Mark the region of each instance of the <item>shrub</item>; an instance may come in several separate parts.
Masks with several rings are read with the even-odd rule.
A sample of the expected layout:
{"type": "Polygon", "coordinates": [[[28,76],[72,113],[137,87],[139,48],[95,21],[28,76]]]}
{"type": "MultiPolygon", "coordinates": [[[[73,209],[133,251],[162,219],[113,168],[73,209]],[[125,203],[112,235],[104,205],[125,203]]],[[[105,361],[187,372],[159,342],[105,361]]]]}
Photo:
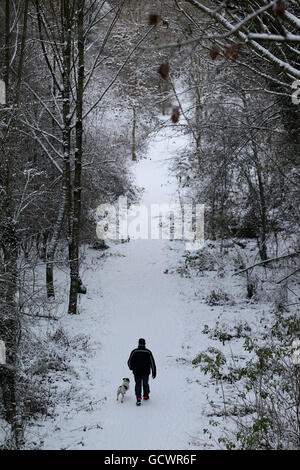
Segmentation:
{"type": "MultiPolygon", "coordinates": [[[[198,365],[205,374],[209,374],[211,378],[220,381],[225,380],[233,384],[230,390],[230,398],[225,401],[231,404],[231,408],[227,405],[224,413],[231,418],[235,424],[234,431],[225,430],[218,442],[228,449],[236,448],[243,449],[300,449],[300,423],[299,419],[300,407],[300,366],[292,362],[292,344],[300,329],[300,319],[295,315],[285,316],[281,313],[273,312],[270,317],[261,317],[259,329],[255,337],[246,323],[240,331],[244,340],[243,349],[247,355],[247,359],[244,364],[232,357],[226,358],[222,352],[215,348],[210,348],[205,352],[200,353],[193,361],[194,365],[198,365]]],[[[204,332],[224,343],[224,339],[220,335],[220,331],[211,330],[206,326],[204,332]]],[[[225,399],[223,395],[224,409],[225,399]]]]}
{"type": "Polygon", "coordinates": [[[205,301],[208,305],[212,306],[223,305],[229,304],[227,305],[233,305],[234,303],[233,299],[225,292],[221,289],[216,289],[218,290],[212,290],[212,292],[206,297],[205,301]]]}

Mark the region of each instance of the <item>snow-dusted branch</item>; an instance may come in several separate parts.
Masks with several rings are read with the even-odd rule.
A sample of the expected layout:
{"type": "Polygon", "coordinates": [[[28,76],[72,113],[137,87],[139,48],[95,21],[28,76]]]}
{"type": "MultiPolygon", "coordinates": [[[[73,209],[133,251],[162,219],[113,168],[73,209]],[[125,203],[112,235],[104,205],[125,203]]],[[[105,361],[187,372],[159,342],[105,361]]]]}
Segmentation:
{"type": "Polygon", "coordinates": [[[122,65],[121,65],[113,78],[102,93],[98,98],[94,104],[90,107],[88,111],[84,114],[83,119],[85,119],[90,112],[100,103],[106,94],[109,90],[114,84],[122,71],[125,67],[129,61],[131,57],[139,47],[140,45],[152,31],[155,27],[155,25],[151,26],[138,42],[132,49],[124,61],[122,65]]]}
{"type": "MultiPolygon", "coordinates": [[[[247,45],[259,54],[260,58],[268,62],[277,68],[282,70],[292,78],[300,78],[300,70],[294,67],[287,61],[280,58],[268,49],[260,44],[257,40],[260,40],[277,43],[283,41],[287,43],[300,43],[300,34],[296,34],[289,32],[285,35],[270,34],[265,32],[261,33],[253,32],[245,27],[249,20],[260,17],[261,14],[272,9],[278,5],[279,1],[270,1],[263,7],[257,9],[252,13],[241,20],[234,24],[230,22],[226,13],[220,13],[207,6],[207,2],[203,2],[199,0],[184,0],[188,3],[192,5],[199,10],[203,12],[227,30],[226,38],[233,37],[237,37],[242,43],[247,45]]],[[[280,15],[280,20],[283,22],[286,18],[288,23],[299,29],[300,20],[292,14],[284,10],[280,15]]],[[[217,35],[209,35],[208,39],[218,38],[221,36],[217,35]]]]}
{"type": "MultiPolygon", "coordinates": [[[[233,276],[241,274],[248,271],[254,267],[264,265],[271,262],[278,261],[282,259],[292,258],[295,257],[300,256],[300,252],[295,252],[293,253],[276,257],[265,260],[262,261],[257,263],[237,272],[233,273],[233,276]]],[[[281,279],[280,283],[282,281],[281,279]]]]}

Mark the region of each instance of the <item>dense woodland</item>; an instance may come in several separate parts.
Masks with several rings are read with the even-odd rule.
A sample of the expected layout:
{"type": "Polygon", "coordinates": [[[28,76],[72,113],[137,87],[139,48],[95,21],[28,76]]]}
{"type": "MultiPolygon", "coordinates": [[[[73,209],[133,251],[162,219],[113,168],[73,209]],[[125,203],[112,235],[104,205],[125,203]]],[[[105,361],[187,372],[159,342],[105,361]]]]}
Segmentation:
{"type": "MultiPolygon", "coordinates": [[[[114,201],[121,195],[126,195],[130,204],[139,200],[140,192],[131,175],[131,167],[140,157],[148,144],[148,136],[163,125],[176,127],[177,132],[189,137],[189,143],[171,163],[171,173],[176,176],[180,193],[185,200],[205,204],[205,238],[217,242],[222,254],[230,242],[242,248],[245,238],[256,242],[257,264],[276,267],[284,261],[285,277],[294,282],[299,278],[299,196],[300,109],[296,92],[300,82],[300,6],[298,1],[243,0],[237,1],[167,0],[163,1],[117,0],[0,0],[0,77],[4,96],[0,106],[0,338],[6,344],[6,364],[0,365],[0,414],[10,427],[10,434],[5,444],[0,442],[0,448],[27,448],[24,433],[26,422],[35,417],[35,392],[30,385],[30,362],[36,343],[26,322],[51,315],[56,296],[54,281],[54,267],[63,262],[69,272],[68,314],[78,314],[78,296],[89,290],[81,275],[80,246],[88,244],[100,250],[105,248],[95,236],[95,209],[101,202],[114,201]],[[42,265],[44,288],[36,288],[33,273],[42,265]],[[162,123],[157,117],[161,114],[168,118],[162,123]]],[[[281,439],[283,447],[299,448],[299,367],[291,375],[282,377],[286,387],[293,387],[293,425],[284,424],[282,433],[290,433],[290,440],[281,439]]],[[[256,294],[255,272],[242,257],[237,270],[244,271],[248,299],[256,294]]],[[[292,323],[277,325],[277,340],[288,327],[292,339],[299,334],[299,319],[296,314],[292,323]]],[[[260,448],[255,439],[246,442],[244,437],[242,448],[260,448]]],[[[265,422],[260,422],[259,432],[263,433],[265,422]]],[[[279,299],[278,311],[285,311],[279,299]]],[[[264,447],[273,447],[271,438],[264,447]]]]}

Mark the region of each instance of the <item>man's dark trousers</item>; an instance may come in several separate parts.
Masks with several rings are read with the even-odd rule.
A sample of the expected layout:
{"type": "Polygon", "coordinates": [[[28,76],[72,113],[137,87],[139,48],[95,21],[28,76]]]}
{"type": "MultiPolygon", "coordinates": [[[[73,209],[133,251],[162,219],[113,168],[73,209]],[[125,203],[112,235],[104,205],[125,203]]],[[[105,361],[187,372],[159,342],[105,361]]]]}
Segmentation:
{"type": "Polygon", "coordinates": [[[150,391],[148,380],[149,380],[149,375],[145,375],[141,376],[134,375],[135,381],[135,393],[137,398],[141,398],[142,394],[142,385],[143,387],[143,396],[148,396],[150,391]]]}

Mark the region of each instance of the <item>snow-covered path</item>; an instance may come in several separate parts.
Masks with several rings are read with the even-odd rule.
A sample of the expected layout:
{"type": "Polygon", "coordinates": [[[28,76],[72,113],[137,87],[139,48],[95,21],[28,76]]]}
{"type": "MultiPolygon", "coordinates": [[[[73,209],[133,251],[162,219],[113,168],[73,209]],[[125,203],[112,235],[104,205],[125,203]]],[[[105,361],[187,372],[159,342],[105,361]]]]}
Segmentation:
{"type": "MultiPolygon", "coordinates": [[[[106,430],[101,441],[91,443],[93,448],[120,449],[173,449],[185,447],[188,437],[186,433],[189,426],[188,420],[192,414],[187,409],[192,405],[185,391],[185,377],[178,372],[176,357],[180,356],[180,350],[182,342],[182,313],[179,306],[180,302],[176,278],[163,274],[168,265],[169,243],[164,241],[148,240],[135,240],[118,250],[126,256],[108,261],[106,271],[102,277],[103,308],[107,316],[107,336],[103,343],[102,359],[99,371],[105,372],[105,379],[108,384],[107,394],[110,402],[104,409],[103,423],[106,430]],[[158,372],[155,380],[150,379],[151,401],[143,403],[141,408],[136,408],[134,396],[134,382],[132,374],[128,371],[126,363],[131,349],[135,348],[139,337],[146,337],[147,345],[153,352],[157,365],[158,372]],[[123,405],[115,403],[116,380],[120,381],[123,376],[131,378],[131,389],[123,405]]],[[[176,140],[162,140],[158,138],[153,144],[147,160],[143,160],[137,164],[137,183],[145,188],[143,204],[167,202],[172,198],[172,185],[168,183],[166,157],[170,157],[170,149],[177,144],[176,140]]]]}
{"type": "MultiPolygon", "coordinates": [[[[181,290],[186,280],[177,275],[165,273],[179,257],[183,250],[183,243],[160,240],[134,240],[127,243],[116,245],[106,251],[104,257],[99,257],[99,252],[87,250],[88,266],[84,275],[84,281],[88,286],[88,294],[81,299],[81,315],[71,318],[66,316],[64,324],[71,332],[88,334],[96,346],[96,353],[88,365],[90,372],[82,386],[88,388],[90,400],[94,402],[105,397],[104,401],[90,411],[82,410],[68,415],[68,419],[64,419],[64,413],[56,423],[56,431],[45,439],[45,448],[94,449],[191,449],[194,445],[194,437],[201,429],[201,393],[198,383],[188,383],[187,376],[191,369],[180,362],[180,357],[188,355],[189,328],[187,324],[192,313],[191,306],[183,301],[181,290]],[[144,337],[156,360],[157,376],[155,380],[150,379],[151,399],[140,407],[135,406],[134,379],[127,366],[127,360],[132,349],[136,347],[139,337],[144,337]],[[123,404],[116,401],[116,391],[123,377],[130,377],[131,385],[123,404]]],[[[137,184],[145,188],[142,204],[170,202],[176,199],[176,186],[168,175],[168,159],[184,144],[183,137],[173,137],[171,131],[159,132],[153,140],[146,158],[138,162],[135,169],[137,184]]],[[[202,323],[208,311],[198,322],[202,323]]]]}

